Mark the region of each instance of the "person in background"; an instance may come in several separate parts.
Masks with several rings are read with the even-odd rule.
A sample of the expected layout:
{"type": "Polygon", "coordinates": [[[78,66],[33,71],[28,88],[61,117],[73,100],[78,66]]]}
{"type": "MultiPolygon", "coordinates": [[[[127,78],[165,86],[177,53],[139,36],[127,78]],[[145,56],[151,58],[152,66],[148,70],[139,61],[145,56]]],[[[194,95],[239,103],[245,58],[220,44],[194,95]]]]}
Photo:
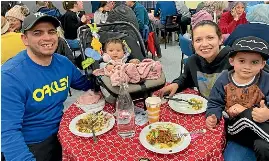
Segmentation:
{"type": "Polygon", "coordinates": [[[100,3],[102,2],[98,1],[91,1],[92,11],[92,13],[95,13],[100,7],[100,3]]]}
{"type": "MultiPolygon", "coordinates": [[[[262,39],[252,36],[240,38],[232,44],[232,52],[229,53],[229,63],[233,66],[233,70],[223,72],[215,83],[208,100],[206,114],[206,127],[211,130],[216,127],[218,122],[222,119],[222,114],[224,110],[228,115],[225,122],[227,125],[228,140],[231,140],[237,143],[248,147],[254,150],[256,155],[257,161],[265,161],[269,160],[269,113],[268,102],[269,86],[266,85],[269,78],[269,73],[262,70],[264,67],[269,56],[269,44],[262,39]]],[[[232,155],[233,159],[229,159],[225,158],[225,161],[234,160],[238,160],[237,156],[232,155]]]]}
{"type": "MultiPolygon", "coordinates": [[[[109,2],[109,7],[114,7],[109,13],[108,15],[107,22],[112,23],[116,22],[114,21],[119,21],[128,22],[132,24],[138,31],[139,29],[139,27],[138,22],[136,18],[136,16],[132,9],[126,5],[120,4],[122,5],[117,5],[120,3],[118,3],[119,1],[115,2],[109,2]]],[[[128,26],[124,25],[119,25],[115,26],[102,26],[100,30],[107,31],[113,30],[118,32],[120,31],[126,33],[127,33],[136,41],[138,41],[138,38],[133,30],[133,29],[128,26]]],[[[106,36],[104,33],[103,36],[106,36]]]]}
{"type": "Polygon", "coordinates": [[[254,6],[253,6],[247,14],[246,18],[249,23],[244,24],[240,25],[237,27],[235,29],[224,43],[225,46],[230,45],[228,46],[232,46],[233,42],[237,39],[243,37],[250,36],[254,36],[262,39],[269,43],[269,37],[266,35],[268,35],[269,27],[269,5],[265,4],[259,4],[254,6]]]}
{"type": "Polygon", "coordinates": [[[226,12],[224,12],[221,16],[220,20],[219,21],[219,27],[220,27],[223,34],[231,34],[238,25],[247,23],[246,15],[245,10],[245,3],[240,1],[234,1],[236,2],[231,2],[229,3],[229,7],[230,11],[226,12]]]}
{"type": "Polygon", "coordinates": [[[9,27],[9,23],[2,15],[1,20],[1,65],[2,65],[8,60],[13,57],[18,53],[26,48],[21,39],[21,33],[12,32],[8,32],[9,27]],[[17,44],[15,45],[10,45],[12,44],[17,44]]]}
{"type": "Polygon", "coordinates": [[[81,15],[83,16],[79,17],[79,11],[82,11],[83,9],[83,2],[81,1],[63,1],[63,7],[66,11],[66,13],[62,16],[61,20],[61,24],[64,31],[64,36],[68,43],[70,47],[70,48],[75,49],[79,48],[79,40],[77,40],[78,34],[77,36],[77,31],[79,27],[85,24],[87,20],[85,15],[81,15]]]}
{"type": "Polygon", "coordinates": [[[62,16],[59,10],[55,7],[53,5],[51,1],[36,1],[36,6],[37,8],[35,12],[33,13],[39,12],[44,13],[51,16],[56,17],[59,21],[61,17],[62,16]]]}
{"type": "Polygon", "coordinates": [[[30,14],[29,10],[26,5],[16,5],[8,11],[5,15],[5,17],[9,23],[9,27],[8,32],[20,32],[20,31],[22,27],[22,22],[23,22],[25,17],[30,14]]]}
{"type": "Polygon", "coordinates": [[[134,12],[136,16],[137,21],[139,26],[139,30],[142,34],[143,32],[143,31],[145,27],[149,27],[149,23],[150,23],[148,14],[146,9],[143,5],[138,2],[134,1],[126,1],[126,5],[131,8],[134,12]]]}
{"type": "MultiPolygon", "coordinates": [[[[20,51],[25,49],[25,47],[22,43],[20,36],[21,36],[21,32],[22,24],[25,18],[25,14],[26,15],[30,14],[28,9],[25,5],[19,6],[21,5],[16,5],[10,10],[6,13],[6,17],[9,22],[9,27],[8,32],[10,33],[6,33],[2,36],[2,42],[1,40],[2,48],[2,57],[1,64],[2,64],[14,56],[20,51]],[[12,46],[11,48],[10,44],[12,42],[16,42],[17,46],[16,47],[12,46]]],[[[68,57],[68,59],[74,63],[75,63],[75,61],[71,50],[67,43],[63,38],[59,38],[57,50],[56,52],[67,57],[68,57]]]]}
{"type": "Polygon", "coordinates": [[[193,31],[192,36],[192,43],[194,48],[195,54],[189,57],[187,62],[184,66],[184,72],[176,79],[169,85],[164,87],[160,91],[160,97],[166,94],[169,94],[169,96],[173,96],[175,93],[180,92],[188,88],[197,87],[199,92],[203,97],[208,98],[210,91],[219,75],[222,71],[231,67],[228,60],[228,53],[231,51],[229,46],[225,47],[221,46],[223,40],[221,32],[217,24],[211,21],[205,20],[196,24],[192,31],[193,31]]]}
{"type": "Polygon", "coordinates": [[[246,7],[245,12],[248,13],[250,8],[258,4],[264,4],[264,1],[246,1],[246,7]]]}
{"type": "Polygon", "coordinates": [[[13,7],[18,4],[18,1],[2,1],[1,4],[1,16],[5,16],[6,12],[8,11],[13,7]]]}
{"type": "Polygon", "coordinates": [[[97,9],[94,13],[94,23],[98,24],[103,23],[105,23],[107,19],[108,15],[108,13],[110,10],[109,6],[107,1],[102,1],[101,3],[100,1],[100,5],[98,9],[98,11],[97,9]]]}
{"type": "Polygon", "coordinates": [[[182,34],[185,34],[187,30],[187,26],[190,25],[191,21],[191,14],[188,7],[185,5],[184,1],[175,1],[176,9],[177,9],[177,13],[182,15],[180,24],[179,24],[181,28],[182,34]]]}
{"type": "Polygon", "coordinates": [[[175,2],[173,1],[158,1],[156,4],[156,6],[154,12],[154,17],[160,17],[160,21],[156,22],[157,23],[159,24],[154,24],[159,28],[163,28],[166,20],[166,16],[172,15],[176,15],[177,14],[177,10],[175,4],[175,2]]]}
{"type": "Polygon", "coordinates": [[[226,1],[206,1],[208,2],[204,2],[204,4],[202,8],[195,13],[197,13],[202,10],[204,10],[208,12],[213,17],[213,21],[216,23],[218,23],[221,15],[222,15],[222,14],[224,10],[224,9],[228,7],[228,2],[226,1]]]}
{"type": "Polygon", "coordinates": [[[196,14],[198,12],[204,7],[205,3],[205,1],[204,3],[203,1],[199,3],[196,8],[196,14]]]}
{"type": "Polygon", "coordinates": [[[24,160],[33,161],[62,161],[62,149],[57,137],[60,122],[63,114],[64,102],[68,95],[68,91],[70,87],[84,91],[93,88],[93,83],[84,75],[65,57],[55,53],[58,43],[58,37],[56,28],[60,25],[59,21],[54,17],[50,16],[40,13],[31,14],[24,19],[22,30],[22,40],[26,47],[26,50],[23,50],[10,60],[5,63],[1,68],[1,76],[2,82],[1,87],[2,91],[1,104],[1,151],[6,160],[20,161],[24,160]]]}

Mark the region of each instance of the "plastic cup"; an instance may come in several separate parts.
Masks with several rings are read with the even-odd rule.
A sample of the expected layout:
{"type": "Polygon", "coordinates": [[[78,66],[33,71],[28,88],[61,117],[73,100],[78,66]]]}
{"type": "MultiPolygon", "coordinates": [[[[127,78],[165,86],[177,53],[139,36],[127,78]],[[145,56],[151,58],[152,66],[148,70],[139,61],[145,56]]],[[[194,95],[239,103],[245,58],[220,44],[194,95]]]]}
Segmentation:
{"type": "Polygon", "coordinates": [[[160,109],[161,103],[161,99],[158,97],[149,97],[145,100],[146,108],[147,108],[148,116],[149,123],[157,122],[159,121],[160,109]]]}
{"type": "Polygon", "coordinates": [[[150,116],[159,116],[160,110],[152,112],[151,111],[147,111],[149,117],[150,116]]]}
{"type": "Polygon", "coordinates": [[[148,116],[148,120],[150,124],[152,123],[159,122],[159,116],[148,116]]]}

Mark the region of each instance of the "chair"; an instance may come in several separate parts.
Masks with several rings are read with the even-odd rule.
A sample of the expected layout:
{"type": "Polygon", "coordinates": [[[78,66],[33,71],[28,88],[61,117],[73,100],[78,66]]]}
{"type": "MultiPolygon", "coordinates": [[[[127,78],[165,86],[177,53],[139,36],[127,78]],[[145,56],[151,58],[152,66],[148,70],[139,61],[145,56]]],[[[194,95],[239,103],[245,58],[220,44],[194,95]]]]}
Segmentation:
{"type": "Polygon", "coordinates": [[[196,13],[196,9],[193,9],[189,8],[189,10],[191,14],[191,16],[195,14],[196,13]]]}
{"type": "Polygon", "coordinates": [[[181,16],[183,15],[180,14],[176,14],[178,15],[172,15],[166,16],[165,25],[164,23],[164,28],[160,29],[164,31],[165,43],[165,48],[166,50],[167,38],[168,37],[168,44],[169,42],[169,33],[175,32],[176,31],[180,31],[181,29],[179,23],[180,25],[181,20],[181,16]],[[167,35],[168,32],[168,36],[167,35]]]}
{"type": "Polygon", "coordinates": [[[184,59],[184,55],[187,55],[188,57],[192,55],[193,53],[194,55],[194,52],[192,48],[192,40],[190,39],[188,39],[184,37],[180,34],[179,37],[179,45],[181,49],[182,53],[181,65],[181,69],[180,73],[182,74],[183,64],[186,64],[187,60],[187,58],[184,59]]]}

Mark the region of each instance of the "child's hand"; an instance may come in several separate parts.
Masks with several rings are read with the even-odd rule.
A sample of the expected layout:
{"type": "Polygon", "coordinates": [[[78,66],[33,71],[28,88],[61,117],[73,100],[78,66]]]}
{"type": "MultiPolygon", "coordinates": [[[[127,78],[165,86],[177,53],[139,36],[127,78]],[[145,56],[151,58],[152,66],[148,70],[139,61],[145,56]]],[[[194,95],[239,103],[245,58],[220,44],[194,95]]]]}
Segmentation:
{"type": "Polygon", "coordinates": [[[209,116],[206,118],[206,126],[209,130],[214,131],[215,126],[216,128],[217,122],[217,118],[214,114],[209,116]]]}
{"type": "Polygon", "coordinates": [[[246,108],[243,106],[239,104],[236,104],[232,106],[227,110],[228,115],[232,117],[234,117],[238,115],[240,113],[247,109],[248,108],[246,108]]]}
{"type": "Polygon", "coordinates": [[[129,62],[129,63],[138,64],[140,63],[140,60],[136,59],[131,59],[129,62]]]}
{"type": "Polygon", "coordinates": [[[269,110],[265,104],[263,99],[260,103],[260,108],[254,108],[252,112],[252,114],[253,120],[259,123],[262,123],[268,120],[269,120],[269,110]]]}
{"type": "Polygon", "coordinates": [[[114,65],[109,64],[107,65],[106,66],[107,71],[112,71],[114,67],[114,65]]]}

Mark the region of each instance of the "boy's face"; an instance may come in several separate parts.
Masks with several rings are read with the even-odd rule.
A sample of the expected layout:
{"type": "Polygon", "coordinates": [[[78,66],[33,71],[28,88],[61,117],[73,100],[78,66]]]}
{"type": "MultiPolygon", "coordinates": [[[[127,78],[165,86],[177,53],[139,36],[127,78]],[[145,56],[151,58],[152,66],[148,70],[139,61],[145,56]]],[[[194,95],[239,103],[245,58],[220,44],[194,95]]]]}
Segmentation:
{"type": "Polygon", "coordinates": [[[265,66],[265,62],[261,55],[257,53],[251,52],[238,52],[235,56],[229,59],[230,64],[234,67],[235,73],[239,78],[247,80],[252,78],[259,73],[261,69],[265,66]]]}
{"type": "Polygon", "coordinates": [[[110,56],[112,60],[116,60],[121,59],[124,57],[124,53],[123,49],[122,44],[118,43],[109,43],[106,48],[106,53],[110,56]]]}

